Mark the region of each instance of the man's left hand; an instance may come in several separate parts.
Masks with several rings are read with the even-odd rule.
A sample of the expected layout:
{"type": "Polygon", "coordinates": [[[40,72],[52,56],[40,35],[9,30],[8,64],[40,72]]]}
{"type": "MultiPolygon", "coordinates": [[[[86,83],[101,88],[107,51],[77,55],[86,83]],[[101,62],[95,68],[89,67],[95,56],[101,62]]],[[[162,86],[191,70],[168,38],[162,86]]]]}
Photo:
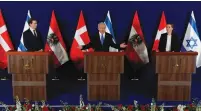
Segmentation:
{"type": "Polygon", "coordinates": [[[124,43],[121,43],[120,46],[120,48],[124,48],[128,46],[124,43]]]}
{"type": "Polygon", "coordinates": [[[44,50],[42,49],[40,50],[38,51],[41,52],[44,50]]]}

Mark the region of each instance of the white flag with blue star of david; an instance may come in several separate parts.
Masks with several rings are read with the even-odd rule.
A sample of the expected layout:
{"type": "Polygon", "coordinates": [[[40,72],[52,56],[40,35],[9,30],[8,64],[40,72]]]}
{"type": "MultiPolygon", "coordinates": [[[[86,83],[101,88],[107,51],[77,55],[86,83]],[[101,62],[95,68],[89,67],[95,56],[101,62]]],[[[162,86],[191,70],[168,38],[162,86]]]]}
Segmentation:
{"type": "MultiPolygon", "coordinates": [[[[116,42],[113,30],[112,25],[111,17],[110,16],[110,12],[108,11],[106,18],[104,22],[106,25],[106,32],[112,35],[113,38],[112,39],[115,44],[116,44],[116,42]]],[[[118,52],[118,49],[111,47],[109,49],[110,52],[118,52]]]]}
{"type": "Polygon", "coordinates": [[[196,66],[197,68],[201,66],[201,43],[198,32],[195,19],[193,11],[192,11],[190,19],[185,35],[182,45],[181,50],[183,52],[187,51],[191,51],[198,52],[198,54],[196,60],[196,66]]]}
{"type": "Polygon", "coordinates": [[[30,20],[31,16],[29,9],[28,11],[25,23],[22,35],[21,36],[20,43],[18,47],[18,51],[24,51],[22,52],[27,51],[26,47],[24,46],[23,35],[24,32],[29,29],[29,26],[28,21],[30,20]]]}

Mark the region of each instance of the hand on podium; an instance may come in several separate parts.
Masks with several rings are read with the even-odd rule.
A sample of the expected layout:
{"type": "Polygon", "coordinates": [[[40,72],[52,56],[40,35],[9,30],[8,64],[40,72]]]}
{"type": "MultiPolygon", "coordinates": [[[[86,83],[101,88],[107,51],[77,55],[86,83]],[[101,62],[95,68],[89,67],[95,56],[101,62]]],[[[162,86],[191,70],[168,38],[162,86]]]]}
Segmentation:
{"type": "Polygon", "coordinates": [[[120,48],[126,48],[128,46],[124,43],[121,43],[120,46],[120,48]]]}
{"type": "Polygon", "coordinates": [[[36,52],[43,52],[43,49],[41,49],[36,52]]]}
{"type": "Polygon", "coordinates": [[[82,52],[87,52],[87,50],[82,50],[82,52]]]}
{"type": "Polygon", "coordinates": [[[80,45],[81,46],[76,47],[79,49],[82,49],[84,47],[80,45]]]}
{"type": "Polygon", "coordinates": [[[38,50],[42,52],[44,50],[42,49],[40,50],[38,50]]]}

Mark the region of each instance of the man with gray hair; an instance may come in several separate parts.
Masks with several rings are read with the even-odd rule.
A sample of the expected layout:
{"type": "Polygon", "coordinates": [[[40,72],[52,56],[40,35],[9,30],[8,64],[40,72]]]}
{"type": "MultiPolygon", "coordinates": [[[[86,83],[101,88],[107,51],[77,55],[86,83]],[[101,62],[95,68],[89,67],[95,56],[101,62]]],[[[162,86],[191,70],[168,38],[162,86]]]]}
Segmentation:
{"type": "Polygon", "coordinates": [[[119,44],[121,45],[117,44],[115,44],[112,39],[112,35],[106,32],[106,26],[104,22],[100,22],[98,25],[98,28],[99,32],[95,37],[91,38],[91,42],[88,44],[81,46],[77,47],[82,50],[83,50],[87,49],[92,48],[96,51],[103,52],[109,52],[109,48],[110,46],[115,48],[118,49],[127,47],[128,46],[124,43],[119,44]]]}

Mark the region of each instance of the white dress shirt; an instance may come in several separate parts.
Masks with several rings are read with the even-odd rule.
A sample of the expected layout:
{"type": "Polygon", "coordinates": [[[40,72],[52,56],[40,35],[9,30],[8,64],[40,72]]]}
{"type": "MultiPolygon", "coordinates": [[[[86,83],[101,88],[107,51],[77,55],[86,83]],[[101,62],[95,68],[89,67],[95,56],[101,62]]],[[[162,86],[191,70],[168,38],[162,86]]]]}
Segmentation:
{"type": "Polygon", "coordinates": [[[167,35],[166,50],[167,52],[171,51],[171,35],[167,35]]]}
{"type": "Polygon", "coordinates": [[[30,29],[34,36],[36,33],[36,37],[37,35],[36,29],[31,28],[30,26],[30,29]],[[34,30],[35,30],[35,34],[34,35],[34,30]]]}

